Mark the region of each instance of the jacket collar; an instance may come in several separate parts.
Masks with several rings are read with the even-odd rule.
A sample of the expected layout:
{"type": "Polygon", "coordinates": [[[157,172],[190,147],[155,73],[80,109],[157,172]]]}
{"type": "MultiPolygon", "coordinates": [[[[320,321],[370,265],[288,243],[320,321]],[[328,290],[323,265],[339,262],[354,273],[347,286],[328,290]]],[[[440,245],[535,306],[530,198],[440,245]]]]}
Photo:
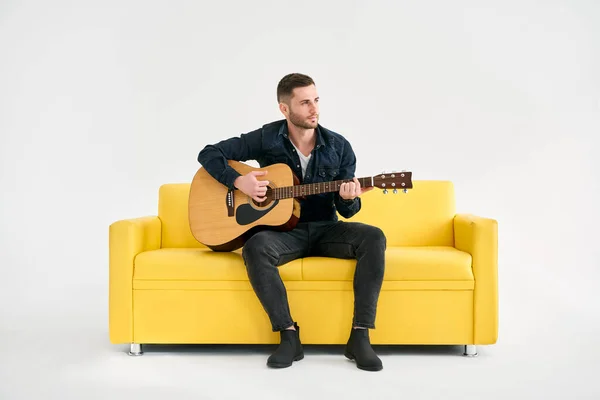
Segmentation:
{"type": "MultiPolygon", "coordinates": [[[[327,130],[318,124],[315,130],[316,134],[316,146],[317,148],[325,146],[326,142],[325,138],[327,130]]],[[[287,121],[285,119],[281,121],[282,123],[280,128],[278,134],[283,136],[289,139],[289,133],[287,121]]]]}

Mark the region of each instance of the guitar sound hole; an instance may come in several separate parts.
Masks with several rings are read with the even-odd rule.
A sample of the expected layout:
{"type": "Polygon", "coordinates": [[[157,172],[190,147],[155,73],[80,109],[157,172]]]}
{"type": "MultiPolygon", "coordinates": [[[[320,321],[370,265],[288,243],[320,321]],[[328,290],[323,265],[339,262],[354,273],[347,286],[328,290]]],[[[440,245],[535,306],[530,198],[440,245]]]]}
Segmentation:
{"type": "Polygon", "coordinates": [[[267,188],[266,196],[265,194],[266,199],[265,200],[261,202],[257,202],[256,200],[252,199],[253,204],[258,207],[265,207],[269,205],[273,200],[273,193],[272,189],[269,185],[267,188]]]}

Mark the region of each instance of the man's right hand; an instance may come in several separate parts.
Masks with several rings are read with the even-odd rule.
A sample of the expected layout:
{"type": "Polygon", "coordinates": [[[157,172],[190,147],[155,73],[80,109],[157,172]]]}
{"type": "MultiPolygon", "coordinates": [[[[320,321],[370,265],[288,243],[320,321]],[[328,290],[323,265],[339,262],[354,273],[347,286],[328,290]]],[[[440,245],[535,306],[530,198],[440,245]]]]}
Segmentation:
{"type": "Polygon", "coordinates": [[[266,175],[268,171],[252,171],[247,174],[239,177],[234,181],[234,186],[250,197],[259,202],[266,200],[265,193],[266,195],[267,187],[270,181],[264,180],[259,180],[255,177],[266,175]]]}

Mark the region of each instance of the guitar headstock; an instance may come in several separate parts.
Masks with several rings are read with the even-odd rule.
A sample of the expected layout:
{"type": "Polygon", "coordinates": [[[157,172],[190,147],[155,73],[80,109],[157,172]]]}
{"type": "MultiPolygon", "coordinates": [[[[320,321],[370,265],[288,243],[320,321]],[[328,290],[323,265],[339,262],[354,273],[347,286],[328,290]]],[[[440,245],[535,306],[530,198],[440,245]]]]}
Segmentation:
{"type": "Polygon", "coordinates": [[[373,186],[383,189],[383,193],[387,194],[388,190],[391,190],[395,194],[400,190],[407,194],[407,189],[412,189],[413,185],[412,180],[412,172],[404,171],[398,172],[394,171],[389,173],[384,172],[380,174],[373,177],[373,186]]]}

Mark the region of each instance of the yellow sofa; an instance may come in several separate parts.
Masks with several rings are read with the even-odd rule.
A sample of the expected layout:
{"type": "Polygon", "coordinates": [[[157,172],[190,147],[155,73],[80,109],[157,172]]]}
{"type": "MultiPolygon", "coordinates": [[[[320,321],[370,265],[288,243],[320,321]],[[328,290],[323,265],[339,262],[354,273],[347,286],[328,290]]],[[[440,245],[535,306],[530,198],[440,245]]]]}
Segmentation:
{"type": "MultiPolygon", "coordinates": [[[[376,344],[464,345],[466,356],[478,355],[476,346],[496,343],[498,331],[497,222],[493,219],[455,212],[454,185],[447,181],[416,181],[407,194],[384,194],[377,189],[362,195],[363,209],[350,220],[368,223],[380,227],[387,236],[386,269],[378,306],[376,329],[371,331],[371,343],[376,344]]],[[[165,184],[159,188],[158,215],[116,221],[109,226],[109,333],[111,344],[130,344],[129,355],[142,355],[142,344],[279,344],[279,333],[272,332],[270,323],[249,282],[240,250],[226,253],[213,252],[196,241],[189,230],[187,209],[190,184],[165,184]]],[[[346,344],[353,313],[352,283],[355,261],[329,258],[310,257],[290,262],[280,267],[280,273],[287,289],[292,315],[302,328],[301,339],[304,344],[346,344]]]]}

